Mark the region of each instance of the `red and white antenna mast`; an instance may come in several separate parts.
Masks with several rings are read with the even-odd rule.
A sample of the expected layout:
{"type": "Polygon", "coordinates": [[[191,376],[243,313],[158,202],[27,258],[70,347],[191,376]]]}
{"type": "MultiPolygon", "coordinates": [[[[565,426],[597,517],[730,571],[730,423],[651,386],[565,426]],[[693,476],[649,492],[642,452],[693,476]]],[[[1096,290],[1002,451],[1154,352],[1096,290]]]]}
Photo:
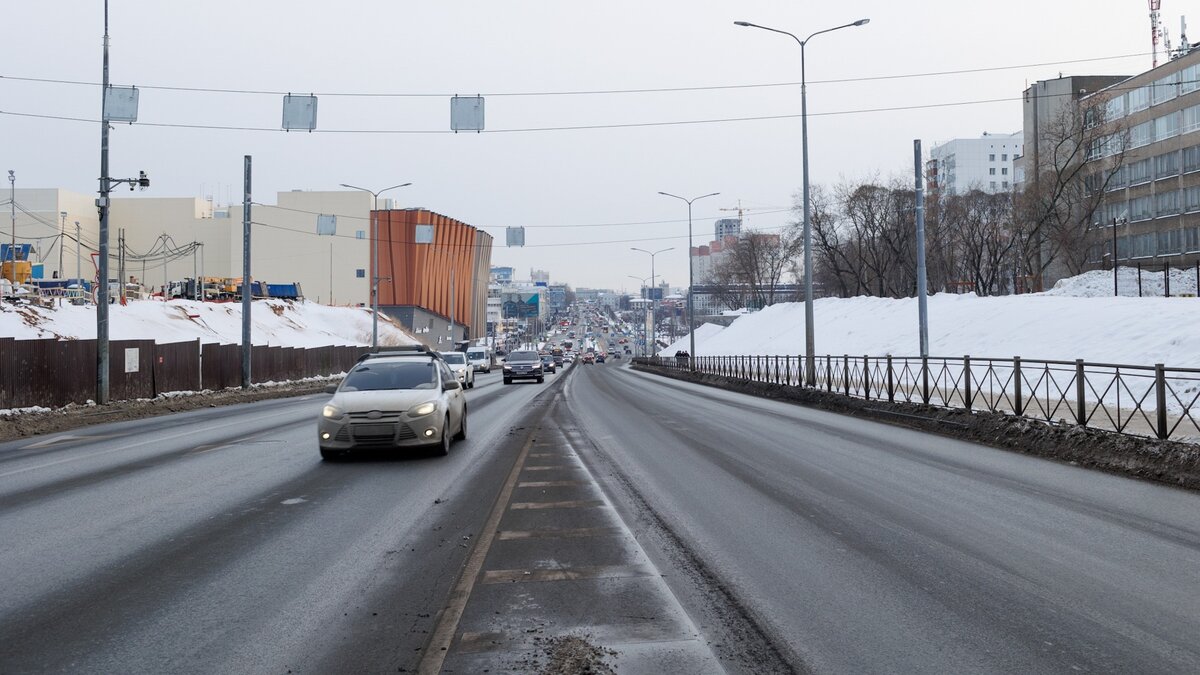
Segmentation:
{"type": "Polygon", "coordinates": [[[1157,67],[1158,47],[1160,31],[1160,26],[1159,22],[1160,12],[1161,0],[1148,0],[1149,3],[1150,13],[1152,48],[1152,67],[1157,67]]]}

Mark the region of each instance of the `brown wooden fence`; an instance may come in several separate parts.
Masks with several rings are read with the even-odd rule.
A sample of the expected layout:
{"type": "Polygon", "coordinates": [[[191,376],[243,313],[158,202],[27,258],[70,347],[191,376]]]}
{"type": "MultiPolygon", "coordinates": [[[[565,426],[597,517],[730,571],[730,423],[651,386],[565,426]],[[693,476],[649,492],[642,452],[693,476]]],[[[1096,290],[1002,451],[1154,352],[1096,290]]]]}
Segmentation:
{"type": "MultiPolygon", "coordinates": [[[[202,344],[198,341],[156,345],[152,340],[111,340],[110,345],[110,399],[119,400],[155,397],[166,392],[212,390],[241,386],[241,347],[237,345],[202,344]]],[[[95,398],[96,374],[96,344],[94,340],[20,340],[0,337],[0,409],[40,406],[57,407],[72,403],[84,403],[95,398]]],[[[295,380],[309,377],[333,375],[349,370],[368,347],[334,346],[303,348],[253,346],[251,354],[251,378],[254,383],[295,380]]]]}

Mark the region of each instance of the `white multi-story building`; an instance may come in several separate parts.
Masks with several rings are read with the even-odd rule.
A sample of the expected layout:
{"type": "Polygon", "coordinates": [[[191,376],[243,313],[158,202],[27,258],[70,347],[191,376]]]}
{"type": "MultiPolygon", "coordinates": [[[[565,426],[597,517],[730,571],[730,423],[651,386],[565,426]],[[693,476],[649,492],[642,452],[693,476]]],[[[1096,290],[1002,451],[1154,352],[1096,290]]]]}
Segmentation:
{"type": "Polygon", "coordinates": [[[930,158],[926,163],[926,177],[930,191],[950,195],[960,195],[976,189],[991,193],[1009,191],[1014,187],[1014,159],[1022,153],[1023,133],[1019,131],[1009,134],[994,134],[985,132],[981,137],[970,139],[955,139],[933,146],[930,151],[930,158]]]}

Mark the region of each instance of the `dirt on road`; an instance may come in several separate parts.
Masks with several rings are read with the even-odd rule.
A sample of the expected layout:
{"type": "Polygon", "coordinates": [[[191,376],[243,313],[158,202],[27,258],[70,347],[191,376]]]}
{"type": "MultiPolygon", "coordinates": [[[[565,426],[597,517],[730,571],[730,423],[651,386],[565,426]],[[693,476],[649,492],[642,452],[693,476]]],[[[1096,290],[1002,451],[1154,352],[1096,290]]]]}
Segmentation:
{"type": "Polygon", "coordinates": [[[337,382],[339,378],[331,378],[265,385],[255,385],[249,390],[235,389],[166,395],[158,398],[111,402],[104,405],[84,405],[72,404],[62,408],[35,412],[17,412],[13,414],[0,415],[0,442],[65,431],[91,425],[144,418],[204,408],[232,405],[262,400],[301,396],[321,392],[329,384],[337,382]]]}

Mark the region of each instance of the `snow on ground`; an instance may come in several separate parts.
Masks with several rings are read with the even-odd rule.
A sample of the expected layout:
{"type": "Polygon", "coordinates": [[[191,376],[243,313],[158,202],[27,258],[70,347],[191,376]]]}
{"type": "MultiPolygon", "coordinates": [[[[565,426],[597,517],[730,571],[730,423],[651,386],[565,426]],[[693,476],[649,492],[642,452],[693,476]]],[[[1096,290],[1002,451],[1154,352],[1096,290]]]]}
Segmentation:
{"type": "MultiPolygon", "coordinates": [[[[173,300],[166,303],[156,300],[145,300],[110,306],[109,333],[112,340],[153,339],[159,343],[167,343],[200,340],[205,343],[239,344],[241,340],[241,303],[200,303],[188,300],[173,300]]],[[[253,344],[287,347],[314,347],[332,345],[367,345],[371,343],[372,321],[369,308],[328,306],[304,301],[260,300],[253,302],[251,338],[253,344]]],[[[0,336],[21,339],[94,339],[96,332],[96,307],[91,305],[78,306],[67,304],[50,309],[31,306],[0,303],[0,336]]],[[[379,344],[389,346],[416,344],[416,340],[381,314],[379,324],[379,344]]]]}
{"type": "MultiPolygon", "coordinates": [[[[1061,280],[1050,290],[1040,295],[1087,297],[1114,297],[1113,272],[1097,270],[1061,280]]],[[[1188,295],[1196,296],[1198,276],[1196,268],[1170,269],[1170,296],[1188,295]]],[[[1138,269],[1134,267],[1119,267],[1117,275],[1117,289],[1121,297],[1139,297],[1138,269]]],[[[1144,269],[1141,273],[1141,297],[1164,297],[1165,284],[1162,271],[1152,272],[1144,269]]]]}
{"type": "MultiPolygon", "coordinates": [[[[717,324],[705,323],[697,328],[696,333],[696,341],[698,345],[722,332],[726,327],[717,324]]],[[[688,335],[685,336],[668,346],[657,352],[661,357],[673,356],[679,351],[688,351],[690,348],[690,339],[688,335]]]]}
{"type": "MultiPolygon", "coordinates": [[[[1164,364],[1175,367],[1200,367],[1200,299],[1193,297],[1087,297],[1102,285],[1093,273],[1069,280],[1049,293],[981,298],[974,295],[935,294],[928,298],[930,355],[949,357],[968,355],[973,357],[1072,360],[1141,365],[1164,364]]],[[[917,299],[858,298],[823,298],[814,301],[816,354],[823,355],[915,356],[919,354],[917,299]]],[[[728,328],[710,335],[698,330],[697,355],[799,355],[805,350],[804,303],[778,304],[738,318],[728,328]]],[[[1111,272],[1107,272],[1108,291],[1111,295],[1111,272]]],[[[1172,295],[1178,291],[1173,279],[1172,295]]],[[[666,351],[673,355],[676,344],[666,351]]],[[[1136,269],[1133,288],[1136,295],[1136,269]]]]}

